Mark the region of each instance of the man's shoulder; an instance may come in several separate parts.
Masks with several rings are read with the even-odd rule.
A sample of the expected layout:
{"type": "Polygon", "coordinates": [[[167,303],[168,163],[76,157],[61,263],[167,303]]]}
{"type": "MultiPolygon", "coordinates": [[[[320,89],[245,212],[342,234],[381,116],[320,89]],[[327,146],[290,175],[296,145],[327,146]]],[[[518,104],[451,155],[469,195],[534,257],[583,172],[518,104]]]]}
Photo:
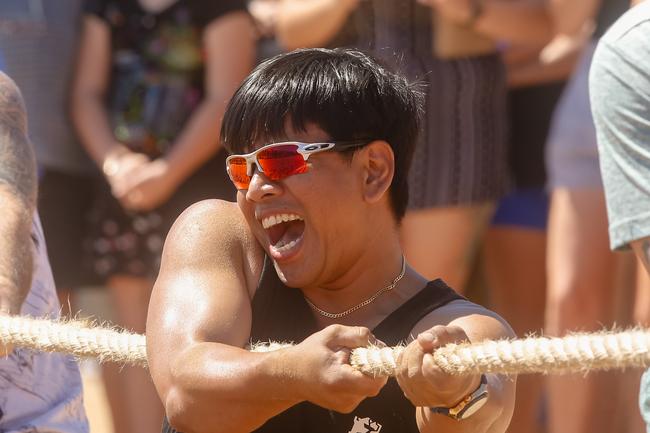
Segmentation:
{"type": "Polygon", "coordinates": [[[217,235],[236,236],[242,229],[242,223],[246,225],[242,215],[235,203],[215,199],[211,199],[198,202],[190,206],[184,211],[180,215],[172,227],[172,231],[184,231],[187,235],[188,230],[193,232],[198,231],[203,236],[217,235]]]}
{"type": "Polygon", "coordinates": [[[190,206],[180,215],[178,220],[184,223],[213,223],[217,222],[229,223],[238,222],[239,220],[244,221],[244,218],[236,203],[218,199],[207,199],[195,203],[190,206]]]}
{"type": "Polygon", "coordinates": [[[197,202],[185,210],[178,218],[171,229],[167,242],[177,249],[183,249],[186,245],[194,253],[201,251],[201,253],[208,253],[212,250],[218,250],[222,252],[235,251],[247,252],[253,248],[256,255],[260,249],[251,232],[242,213],[236,203],[214,199],[197,202]]]}

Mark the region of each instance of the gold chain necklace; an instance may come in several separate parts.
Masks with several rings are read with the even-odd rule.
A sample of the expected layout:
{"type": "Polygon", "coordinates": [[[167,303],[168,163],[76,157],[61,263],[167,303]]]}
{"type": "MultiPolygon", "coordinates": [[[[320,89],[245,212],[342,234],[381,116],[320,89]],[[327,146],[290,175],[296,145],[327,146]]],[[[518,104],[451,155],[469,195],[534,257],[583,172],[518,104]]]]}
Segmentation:
{"type": "Polygon", "coordinates": [[[321,315],[328,318],[335,319],[346,316],[359,309],[368,305],[384,293],[392,290],[403,277],[406,269],[406,264],[404,256],[402,258],[402,264],[401,271],[389,285],[377,291],[374,295],[358,304],[340,313],[332,313],[322,310],[312,303],[309,299],[305,297],[305,300],[311,308],[321,315]]]}

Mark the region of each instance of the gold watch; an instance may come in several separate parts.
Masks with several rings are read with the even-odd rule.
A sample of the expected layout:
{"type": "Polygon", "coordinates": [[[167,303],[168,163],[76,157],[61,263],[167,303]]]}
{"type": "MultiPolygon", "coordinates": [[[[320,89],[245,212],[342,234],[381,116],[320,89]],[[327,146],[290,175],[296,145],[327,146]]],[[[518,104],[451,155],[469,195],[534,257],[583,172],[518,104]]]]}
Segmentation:
{"type": "Polygon", "coordinates": [[[482,374],[481,377],[480,383],[477,389],[465,397],[456,405],[452,407],[433,407],[429,409],[434,413],[445,415],[456,420],[462,420],[468,418],[480,409],[487,402],[488,392],[486,375],[482,374]]]}

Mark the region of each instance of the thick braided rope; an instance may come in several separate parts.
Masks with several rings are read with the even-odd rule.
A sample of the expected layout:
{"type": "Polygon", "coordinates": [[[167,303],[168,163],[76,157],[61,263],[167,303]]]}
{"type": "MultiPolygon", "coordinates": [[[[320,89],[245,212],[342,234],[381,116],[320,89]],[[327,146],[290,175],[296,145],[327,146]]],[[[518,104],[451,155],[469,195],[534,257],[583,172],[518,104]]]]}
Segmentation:
{"type": "Polygon", "coordinates": [[[45,319],[35,319],[16,316],[12,317],[1,315],[0,320],[0,342],[46,352],[62,352],[72,354],[78,357],[96,357],[101,362],[114,362],[147,367],[146,350],[146,341],[144,336],[123,331],[91,325],[82,321],[53,321],[45,319]]]}
{"type": "MultiPolygon", "coordinates": [[[[516,340],[487,341],[469,344],[450,344],[434,352],[433,360],[441,369],[451,374],[493,373],[510,374],[533,373],[555,374],[650,366],[650,330],[635,329],[621,332],[602,332],[590,334],[576,334],[561,338],[533,337],[516,340]]],[[[54,321],[21,317],[0,316],[0,343],[11,344],[41,351],[70,353],[78,357],[96,357],[101,362],[114,362],[147,367],[145,336],[101,327],[78,321],[54,321]]],[[[349,362],[364,373],[377,376],[391,376],[395,374],[396,360],[404,348],[399,346],[391,348],[368,347],[353,349],[349,362]]],[[[251,349],[258,352],[281,349],[287,345],[276,343],[255,344],[251,349]]]]}
{"type": "MultiPolygon", "coordinates": [[[[494,341],[488,340],[478,343],[450,344],[435,351],[433,358],[434,363],[447,373],[460,375],[478,373],[520,374],[527,373],[558,374],[627,368],[650,367],[650,331],[637,329],[617,333],[607,332],[575,334],[561,338],[531,337],[523,339],[494,341]]],[[[402,347],[394,348],[356,348],[351,355],[351,364],[365,373],[377,376],[389,376],[395,374],[396,360],[402,347]]]]}

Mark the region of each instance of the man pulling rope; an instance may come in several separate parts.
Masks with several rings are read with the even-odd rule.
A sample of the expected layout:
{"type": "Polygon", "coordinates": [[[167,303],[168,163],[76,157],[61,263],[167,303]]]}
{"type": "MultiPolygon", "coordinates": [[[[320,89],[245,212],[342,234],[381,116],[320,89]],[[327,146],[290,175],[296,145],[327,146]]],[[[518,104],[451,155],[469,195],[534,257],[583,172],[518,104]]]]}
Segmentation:
{"type": "Polygon", "coordinates": [[[505,432],[513,410],[515,380],[494,374],[449,375],[432,363],[432,351],[450,342],[511,338],[511,329],[499,316],[462,298],[440,280],[429,282],[408,266],[400,247],[398,228],[407,206],[407,178],[422,108],[421,94],[402,77],[387,70],[365,55],[357,51],[315,49],[292,52],[266,61],[247,78],[232,99],[223,119],[221,139],[231,154],[226,166],[238,192],[237,204],[214,201],[201,202],[188,209],[176,222],[166,240],[161,270],[152,295],[147,326],[147,356],[151,374],[165,407],[170,425],[165,423],[164,432],[274,432],[345,433],[358,431],[359,420],[385,432],[505,432]],[[392,346],[410,340],[396,361],[395,379],[365,375],[349,365],[351,349],[372,344],[392,346]],[[294,341],[295,346],[259,354],[244,349],[250,341],[294,341]]]}

